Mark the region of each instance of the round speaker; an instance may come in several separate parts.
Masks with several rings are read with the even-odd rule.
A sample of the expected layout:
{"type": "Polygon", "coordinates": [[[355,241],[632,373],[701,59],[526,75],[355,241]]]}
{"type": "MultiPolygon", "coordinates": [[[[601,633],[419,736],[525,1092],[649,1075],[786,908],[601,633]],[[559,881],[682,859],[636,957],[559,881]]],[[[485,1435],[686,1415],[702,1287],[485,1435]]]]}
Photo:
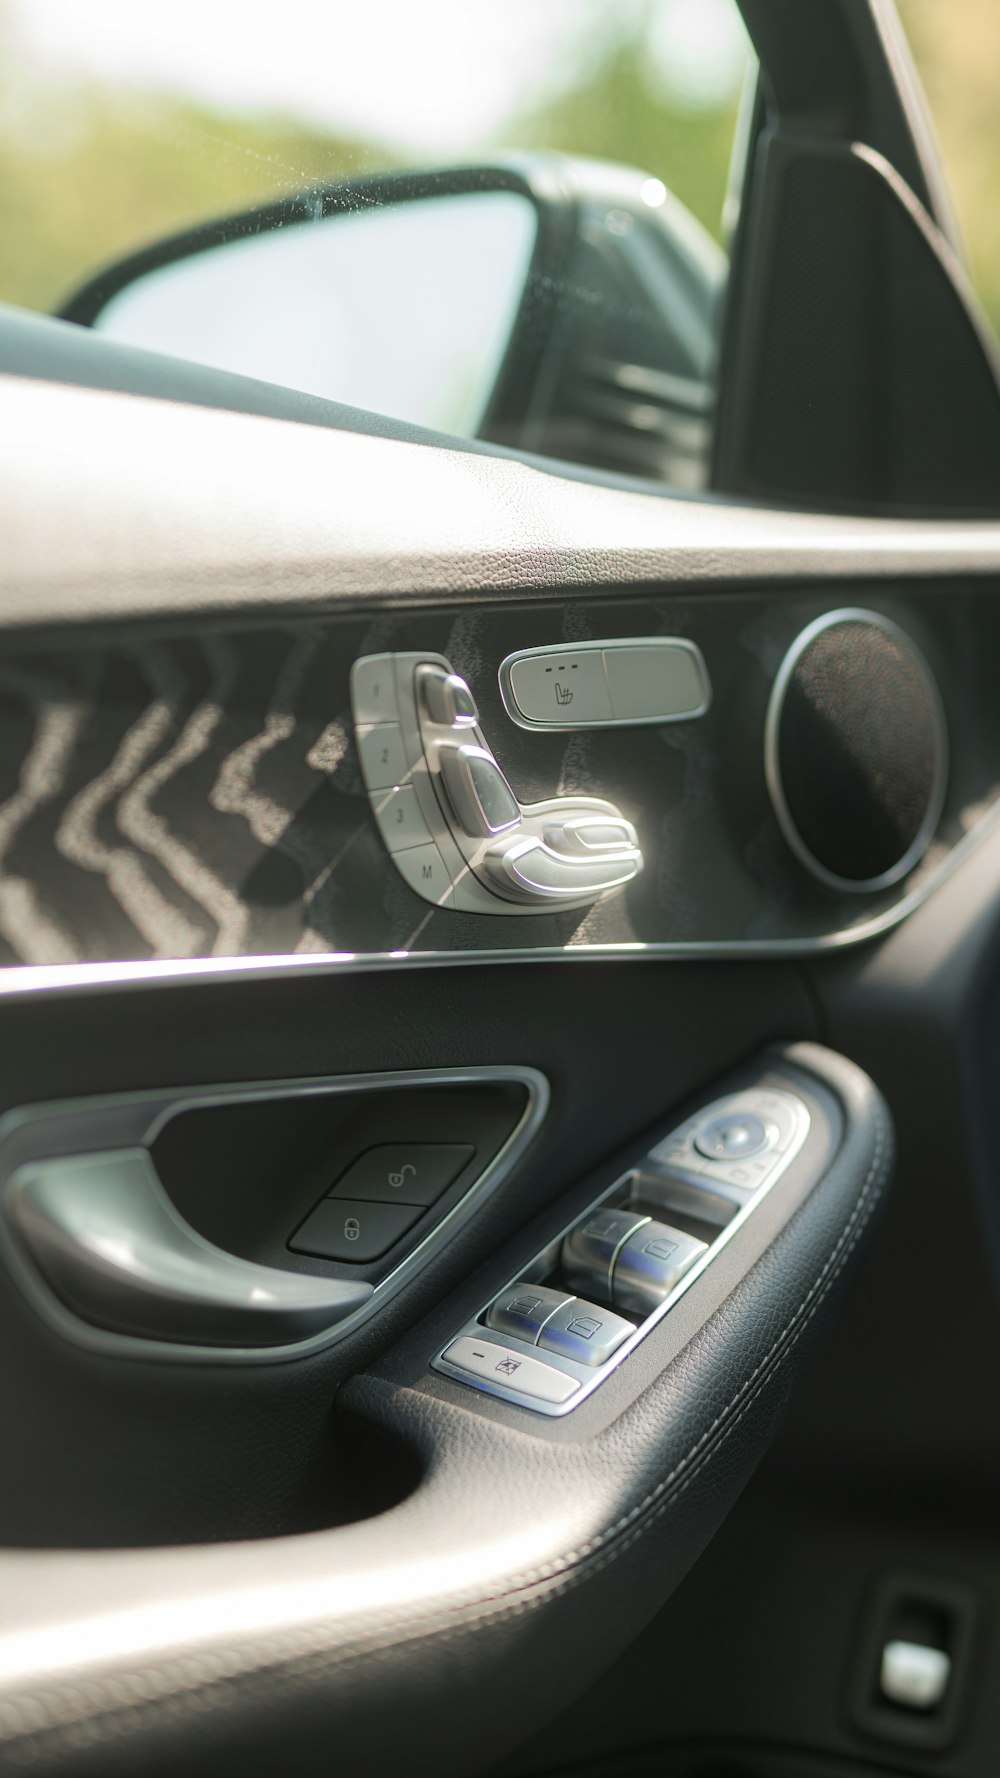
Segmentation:
{"type": "Polygon", "coordinates": [[[765,759],[767,781],[777,820],[792,851],[819,881],[838,890],[872,892],[896,883],[920,860],[934,834],[944,802],[947,767],[947,734],[938,688],[922,655],[908,636],[890,620],[867,610],[841,610],[823,616],[802,632],[781,665],[772,693],[766,722],[765,759]]]}

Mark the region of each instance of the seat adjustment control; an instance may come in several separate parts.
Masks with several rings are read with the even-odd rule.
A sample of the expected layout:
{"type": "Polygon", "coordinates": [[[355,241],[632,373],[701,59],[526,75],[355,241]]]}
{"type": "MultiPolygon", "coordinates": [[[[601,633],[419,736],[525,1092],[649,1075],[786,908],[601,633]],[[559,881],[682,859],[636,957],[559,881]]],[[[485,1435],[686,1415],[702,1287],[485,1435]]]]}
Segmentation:
{"type": "Polygon", "coordinates": [[[497,763],[486,749],[474,745],[445,743],[439,747],[437,757],[448,798],[459,822],[467,834],[487,837],[518,826],[522,817],[517,801],[497,763]]]}
{"type": "Polygon", "coordinates": [[[432,722],[444,727],[464,728],[476,726],[478,720],[478,712],[473,695],[467,683],[461,676],[436,665],[426,665],[419,668],[417,676],[418,693],[425,711],[432,722]]]}
{"type": "MultiPolygon", "coordinates": [[[[467,683],[444,658],[401,653],[358,659],[351,674],[359,763],[383,840],[408,887],[437,908],[498,915],[524,914],[587,906],[631,881],[643,867],[643,858],[635,828],[610,801],[570,794],[521,805],[479,726],[475,700],[467,683]]],[[[587,686],[604,687],[600,657],[588,653],[582,662],[562,662],[552,681],[558,679],[560,708],[584,698],[587,686]]]]}

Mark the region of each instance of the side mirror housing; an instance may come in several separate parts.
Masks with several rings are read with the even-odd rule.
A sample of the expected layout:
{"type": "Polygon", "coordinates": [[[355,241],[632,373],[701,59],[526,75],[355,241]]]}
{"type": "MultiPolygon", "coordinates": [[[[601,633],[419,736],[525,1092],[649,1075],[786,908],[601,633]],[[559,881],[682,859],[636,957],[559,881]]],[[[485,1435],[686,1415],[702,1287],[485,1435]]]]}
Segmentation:
{"type": "Polygon", "coordinates": [[[537,153],[482,167],[375,175],[301,194],[173,236],[103,270],[64,304],[61,316],[126,343],[161,351],[447,432],[698,488],[706,485],[711,455],[715,373],[726,256],[659,180],[628,168],[537,153]]]}

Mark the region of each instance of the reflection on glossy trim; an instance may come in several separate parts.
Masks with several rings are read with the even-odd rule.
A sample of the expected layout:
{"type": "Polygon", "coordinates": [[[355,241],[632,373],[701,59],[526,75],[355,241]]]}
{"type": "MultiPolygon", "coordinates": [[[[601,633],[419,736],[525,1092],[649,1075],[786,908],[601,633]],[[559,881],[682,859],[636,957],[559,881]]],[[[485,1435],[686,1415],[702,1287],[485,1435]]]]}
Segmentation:
{"type": "Polygon", "coordinates": [[[912,892],[871,920],[818,937],[797,939],[753,939],[684,944],[631,942],[455,952],[397,950],[374,955],[342,952],[81,963],[0,968],[0,999],[16,995],[192,983],[207,978],[224,981],[306,974],[358,973],[374,970],[576,960],[585,961],[644,959],[720,960],[805,958],[846,949],[884,935],[902,922],[931,896],[1000,825],[1000,803],[991,808],[912,892]]]}

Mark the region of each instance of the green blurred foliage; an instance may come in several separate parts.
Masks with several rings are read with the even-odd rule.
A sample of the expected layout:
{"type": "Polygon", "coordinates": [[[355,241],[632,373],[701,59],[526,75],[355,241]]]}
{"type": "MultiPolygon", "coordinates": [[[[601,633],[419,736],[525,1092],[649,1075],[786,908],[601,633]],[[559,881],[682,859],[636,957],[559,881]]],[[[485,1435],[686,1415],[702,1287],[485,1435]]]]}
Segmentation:
{"type": "MultiPolygon", "coordinates": [[[[99,266],[179,228],[298,189],[359,172],[400,164],[398,150],[329,135],[284,117],[224,115],[186,99],[82,85],[47,88],[25,79],[0,2],[0,298],[48,312],[99,266]]],[[[508,144],[557,148],[629,162],[659,175],[716,235],[719,231],[735,107],[686,110],[656,94],[644,74],[642,11],[616,30],[580,47],[579,71],[560,95],[517,117],[503,133],[508,144]]]]}
{"type": "Polygon", "coordinates": [[[541,147],[595,156],[636,166],[661,178],[714,236],[721,239],[723,205],[739,100],[721,106],[685,107],[658,93],[649,76],[641,32],[605,46],[605,54],[562,95],[516,120],[510,137],[521,147],[541,147]]]}
{"type": "Polygon", "coordinates": [[[899,12],[925,90],[958,217],[973,281],[996,333],[1000,336],[1000,202],[996,193],[1000,176],[1000,7],[995,0],[897,0],[899,12]]]}
{"type": "Polygon", "coordinates": [[[203,219],[239,209],[295,189],[392,163],[388,152],[305,129],[298,122],[277,117],[234,119],[184,101],[84,89],[61,94],[30,134],[23,119],[15,130],[0,128],[0,298],[49,312],[92,270],[159,237],[203,219]]]}
{"type": "MultiPolygon", "coordinates": [[[[13,28],[0,0],[0,299],[48,311],[97,267],[178,228],[310,185],[401,163],[397,149],[329,134],[282,115],[226,115],[188,99],[68,82],[52,86],[23,62],[13,28]]],[[[709,107],[687,106],[657,86],[646,39],[649,10],[638,3],[603,18],[600,31],[579,46],[560,90],[512,118],[502,134],[507,145],[554,148],[627,162],[660,176],[713,234],[718,237],[737,100],[709,107]]],[[[967,243],[973,276],[993,324],[1000,330],[1000,206],[994,193],[1000,162],[1000,7],[995,0],[899,0],[901,14],[929,98],[967,243]]]]}

